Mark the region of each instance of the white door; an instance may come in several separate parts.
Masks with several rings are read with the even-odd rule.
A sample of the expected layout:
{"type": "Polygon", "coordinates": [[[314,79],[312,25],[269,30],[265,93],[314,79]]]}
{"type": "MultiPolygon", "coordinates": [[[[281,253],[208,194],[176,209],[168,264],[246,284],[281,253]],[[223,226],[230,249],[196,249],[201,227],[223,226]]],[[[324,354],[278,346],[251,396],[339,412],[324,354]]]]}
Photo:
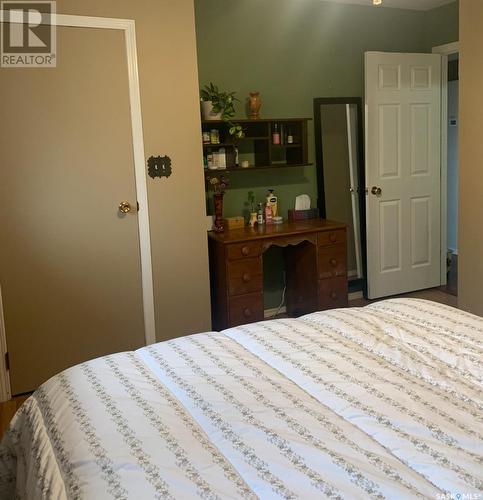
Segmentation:
{"type": "Polygon", "coordinates": [[[365,54],[366,169],[367,257],[369,298],[387,296],[440,285],[440,160],[441,122],[440,113],[441,91],[441,56],[437,54],[408,54],[369,52],[365,54]]]}

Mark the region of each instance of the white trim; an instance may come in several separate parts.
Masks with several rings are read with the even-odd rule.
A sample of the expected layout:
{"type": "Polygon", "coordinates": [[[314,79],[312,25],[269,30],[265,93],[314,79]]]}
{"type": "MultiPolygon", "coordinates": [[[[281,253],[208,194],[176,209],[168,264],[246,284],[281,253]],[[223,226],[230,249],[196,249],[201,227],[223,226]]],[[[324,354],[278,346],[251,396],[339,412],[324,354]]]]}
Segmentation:
{"type": "Polygon", "coordinates": [[[460,52],[459,51],[459,41],[455,41],[457,42],[453,42],[438,46],[433,47],[432,49],[432,53],[437,53],[443,55],[448,55],[456,53],[460,52]]]}
{"type": "MultiPolygon", "coordinates": [[[[351,106],[355,106],[352,104],[346,104],[346,121],[349,165],[350,187],[351,188],[350,193],[352,213],[354,240],[354,245],[356,264],[356,268],[355,273],[358,278],[362,278],[362,267],[361,263],[362,259],[361,251],[360,230],[359,198],[360,194],[357,188],[359,185],[359,180],[357,177],[357,183],[354,174],[357,170],[355,163],[357,160],[353,157],[357,147],[357,141],[353,141],[353,130],[351,117],[351,106]]],[[[356,122],[356,127],[358,126],[356,122]]]]}
{"type": "MultiPolygon", "coordinates": [[[[146,345],[156,342],[155,327],[154,294],[153,283],[147,188],[145,173],[144,150],[137,55],[135,28],[135,20],[110,18],[55,14],[50,21],[57,26],[109,29],[116,29],[124,31],[128,72],[130,104],[136,191],[137,199],[139,206],[138,219],[143,300],[143,308],[146,345]]],[[[2,397],[2,384],[8,374],[5,370],[5,366],[0,361],[0,397],[2,397]]],[[[3,327],[0,327],[0,350],[4,349],[5,333],[3,327]]],[[[4,21],[5,11],[0,10],[0,21],[4,21]]],[[[0,353],[3,359],[5,350],[0,353]]]]}
{"type": "Polygon", "coordinates": [[[6,336],[3,309],[1,286],[0,287],[0,402],[8,401],[11,397],[11,393],[9,373],[6,366],[5,359],[5,354],[7,351],[6,336]]]}
{"type": "Polygon", "coordinates": [[[154,299],[151,247],[149,220],[148,198],[145,172],[144,149],[141,108],[135,29],[135,21],[130,19],[128,26],[125,30],[125,38],[129,77],[129,86],[131,111],[134,162],[135,170],[135,179],[137,198],[139,204],[138,219],[142,281],[145,339],[147,345],[156,342],[154,299]]]}
{"type": "Polygon", "coordinates": [[[442,54],[441,71],[441,196],[441,212],[440,225],[441,237],[440,250],[441,256],[440,279],[441,285],[446,285],[447,281],[447,267],[446,265],[447,253],[447,168],[448,130],[447,132],[448,120],[448,56],[459,52],[459,41],[437,46],[432,48],[432,53],[442,54]]]}

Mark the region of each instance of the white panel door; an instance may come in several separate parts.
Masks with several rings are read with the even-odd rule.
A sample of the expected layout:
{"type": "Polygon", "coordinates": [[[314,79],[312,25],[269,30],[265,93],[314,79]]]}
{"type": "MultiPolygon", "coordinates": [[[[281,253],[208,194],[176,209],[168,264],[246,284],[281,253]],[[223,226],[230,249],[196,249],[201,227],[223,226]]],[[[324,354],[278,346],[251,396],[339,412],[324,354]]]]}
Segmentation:
{"type": "Polygon", "coordinates": [[[440,117],[441,85],[440,76],[441,56],[437,54],[409,54],[366,52],[365,57],[366,166],[366,186],[368,294],[369,298],[388,296],[440,285],[440,142],[441,122],[440,117]]]}

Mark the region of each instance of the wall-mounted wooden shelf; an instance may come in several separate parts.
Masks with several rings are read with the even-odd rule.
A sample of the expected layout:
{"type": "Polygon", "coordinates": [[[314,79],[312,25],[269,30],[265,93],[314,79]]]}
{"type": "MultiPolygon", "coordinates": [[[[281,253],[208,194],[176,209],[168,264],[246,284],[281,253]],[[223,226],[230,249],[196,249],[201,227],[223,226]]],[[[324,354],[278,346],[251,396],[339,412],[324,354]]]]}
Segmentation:
{"type": "MultiPolygon", "coordinates": [[[[202,121],[202,130],[206,133],[216,128],[221,142],[217,144],[203,143],[203,153],[206,157],[210,152],[215,152],[225,147],[227,171],[252,171],[256,169],[264,169],[303,166],[312,165],[308,161],[307,134],[307,123],[311,118],[279,118],[277,119],[239,120],[234,119],[233,122],[242,126],[245,134],[244,138],[237,139],[229,134],[229,126],[223,121],[202,121]],[[252,165],[248,169],[235,166],[235,147],[239,153],[239,166],[244,158],[252,165]],[[280,137],[280,144],[273,144],[273,135],[276,126],[280,137]],[[288,142],[288,135],[292,136],[292,142],[288,142]]],[[[212,169],[204,169],[208,172],[217,172],[212,169]]]]}
{"type": "Polygon", "coordinates": [[[226,171],[233,172],[253,172],[253,171],[265,169],[264,170],[281,168],[300,167],[310,166],[314,163],[292,164],[278,164],[274,163],[276,164],[268,165],[252,166],[244,168],[239,166],[237,167],[228,167],[224,169],[205,169],[205,175],[215,175],[218,173],[222,173],[226,171]]]}

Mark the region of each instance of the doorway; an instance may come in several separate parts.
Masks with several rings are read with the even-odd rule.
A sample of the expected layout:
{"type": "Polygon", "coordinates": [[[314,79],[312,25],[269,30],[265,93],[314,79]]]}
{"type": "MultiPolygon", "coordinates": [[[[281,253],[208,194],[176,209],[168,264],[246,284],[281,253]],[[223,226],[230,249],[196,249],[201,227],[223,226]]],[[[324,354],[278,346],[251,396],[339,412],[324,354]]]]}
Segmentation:
{"type": "Polygon", "coordinates": [[[459,88],[459,42],[455,42],[432,48],[433,53],[442,54],[442,115],[441,176],[441,259],[442,263],[441,270],[441,283],[448,293],[457,296],[458,266],[458,195],[459,189],[458,140],[459,118],[458,108],[459,88]]]}
{"type": "Polygon", "coordinates": [[[1,108],[9,127],[3,127],[0,142],[2,173],[0,208],[5,217],[0,229],[0,241],[9,242],[0,248],[0,281],[3,305],[3,320],[9,354],[11,394],[30,392],[52,375],[74,364],[112,352],[136,348],[154,340],[154,314],[146,188],[133,21],[57,15],[57,44],[61,57],[56,68],[9,69],[3,72],[0,82],[2,95],[7,96],[1,108]]]}
{"type": "Polygon", "coordinates": [[[448,268],[446,290],[457,297],[458,293],[457,283],[458,279],[458,192],[459,181],[458,144],[459,114],[458,109],[459,83],[459,53],[448,55],[448,86],[446,95],[448,112],[447,129],[447,216],[447,240],[448,256],[447,260],[448,268]]]}

